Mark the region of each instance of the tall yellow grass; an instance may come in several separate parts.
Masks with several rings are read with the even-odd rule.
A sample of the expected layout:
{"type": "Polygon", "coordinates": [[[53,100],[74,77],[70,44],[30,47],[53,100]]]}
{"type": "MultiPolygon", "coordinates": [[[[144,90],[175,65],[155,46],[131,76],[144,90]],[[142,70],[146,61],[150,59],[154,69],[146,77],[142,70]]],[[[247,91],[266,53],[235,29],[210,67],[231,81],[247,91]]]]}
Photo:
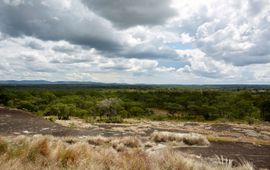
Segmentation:
{"type": "Polygon", "coordinates": [[[165,132],[161,132],[155,131],[157,132],[152,133],[151,138],[153,141],[158,142],[171,142],[173,141],[178,142],[182,142],[188,145],[209,145],[209,143],[206,137],[200,134],[190,133],[181,133],[165,132]]]}
{"type": "Polygon", "coordinates": [[[168,170],[199,170],[203,169],[216,170],[230,170],[234,169],[245,170],[249,170],[253,169],[252,165],[248,163],[244,163],[240,166],[234,167],[230,164],[226,164],[218,163],[221,161],[212,161],[217,163],[212,163],[203,159],[197,159],[184,155],[180,152],[167,149],[149,153],[140,148],[142,145],[140,140],[133,137],[128,137],[116,139],[101,140],[101,137],[98,137],[98,141],[102,141],[100,145],[95,145],[89,144],[89,139],[83,140],[74,139],[75,142],[66,142],[66,138],[58,138],[50,136],[44,136],[39,135],[35,136],[29,137],[24,136],[14,137],[0,137],[0,169],[17,170],[34,170],[49,169],[56,170],[60,169],[81,170],[87,169],[92,170],[106,169],[117,170],[168,170]],[[122,150],[114,146],[122,145],[125,148],[130,148],[122,150]]]}

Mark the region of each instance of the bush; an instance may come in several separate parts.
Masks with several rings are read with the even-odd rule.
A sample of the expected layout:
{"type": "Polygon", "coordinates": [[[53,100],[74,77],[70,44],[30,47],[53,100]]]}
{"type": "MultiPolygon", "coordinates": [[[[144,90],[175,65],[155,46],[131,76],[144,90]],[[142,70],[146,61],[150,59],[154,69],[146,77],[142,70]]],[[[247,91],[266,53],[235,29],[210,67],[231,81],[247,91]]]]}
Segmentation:
{"type": "Polygon", "coordinates": [[[158,143],[161,142],[170,142],[174,141],[177,142],[182,142],[188,145],[209,145],[209,142],[206,137],[200,134],[190,133],[178,133],[168,132],[162,131],[164,132],[157,132],[157,131],[153,133],[152,132],[151,139],[154,141],[158,143]]]}
{"type": "Polygon", "coordinates": [[[35,112],[39,110],[37,106],[29,101],[21,101],[18,105],[18,109],[24,109],[22,110],[26,109],[28,111],[35,112]]]}
{"type": "Polygon", "coordinates": [[[259,122],[259,120],[252,117],[247,117],[246,120],[249,125],[252,125],[258,122],[259,122]]]}
{"type": "Polygon", "coordinates": [[[261,109],[261,113],[263,120],[268,121],[270,121],[270,98],[269,100],[262,102],[261,107],[260,105],[261,109]]]}
{"type": "Polygon", "coordinates": [[[122,102],[120,99],[116,98],[108,98],[103,100],[102,100],[98,102],[96,106],[96,110],[100,116],[100,117],[103,116],[114,116],[118,114],[119,114],[119,113],[122,109],[123,111],[122,102]]]}
{"type": "Polygon", "coordinates": [[[55,104],[49,107],[49,108],[45,115],[47,116],[49,115],[53,115],[57,116],[59,120],[68,120],[70,115],[75,111],[75,109],[74,105],[68,104],[59,103],[55,104]]]}
{"type": "Polygon", "coordinates": [[[45,119],[51,122],[55,122],[56,121],[54,116],[48,116],[46,117],[45,118],[45,119]]]}
{"type": "Polygon", "coordinates": [[[84,119],[87,123],[95,123],[97,121],[96,118],[97,117],[91,116],[84,116],[83,120],[84,119]]]}
{"type": "Polygon", "coordinates": [[[119,116],[115,116],[111,117],[106,117],[99,120],[106,123],[123,123],[123,119],[119,116]]]}
{"type": "Polygon", "coordinates": [[[136,106],[132,107],[131,107],[129,111],[132,116],[137,116],[144,115],[145,114],[145,110],[140,107],[136,106]]]}
{"type": "Polygon", "coordinates": [[[37,111],[39,112],[34,112],[34,114],[40,117],[44,116],[43,112],[37,111]]]}
{"type": "Polygon", "coordinates": [[[168,120],[168,116],[166,115],[153,115],[149,116],[150,119],[156,121],[163,121],[168,120]]]}
{"type": "Polygon", "coordinates": [[[119,115],[124,118],[125,118],[129,117],[129,113],[125,110],[121,110],[123,111],[120,111],[119,115]]]}
{"type": "Polygon", "coordinates": [[[72,116],[82,117],[89,114],[89,111],[83,109],[78,108],[74,109],[74,112],[72,114],[72,116]]]}
{"type": "Polygon", "coordinates": [[[261,91],[253,90],[239,90],[205,89],[199,90],[195,88],[180,89],[177,87],[168,89],[163,87],[157,88],[148,87],[131,89],[127,89],[117,86],[117,90],[109,88],[94,89],[90,89],[80,86],[72,88],[64,86],[53,88],[49,87],[39,88],[30,87],[6,87],[0,89],[0,105],[22,109],[38,113],[45,113],[45,115],[54,115],[59,117],[59,119],[68,119],[70,115],[79,117],[92,116],[112,116],[121,116],[122,118],[131,117],[142,117],[147,116],[151,117],[151,112],[146,108],[153,108],[167,110],[169,113],[167,117],[159,116],[153,116],[153,120],[159,120],[172,119],[176,120],[183,119],[188,119],[204,121],[205,120],[214,120],[222,118],[230,120],[246,120],[250,117],[259,120],[270,121],[270,93],[269,89],[261,91]]]}

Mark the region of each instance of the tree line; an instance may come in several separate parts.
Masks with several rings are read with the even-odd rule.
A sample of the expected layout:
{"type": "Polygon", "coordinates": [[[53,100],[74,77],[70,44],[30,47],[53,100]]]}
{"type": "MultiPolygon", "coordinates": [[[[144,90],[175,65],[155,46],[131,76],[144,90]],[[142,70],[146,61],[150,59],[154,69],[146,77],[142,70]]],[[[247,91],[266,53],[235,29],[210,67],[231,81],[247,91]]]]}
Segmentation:
{"type": "Polygon", "coordinates": [[[139,118],[144,117],[160,120],[164,119],[193,120],[215,120],[219,119],[236,120],[244,120],[253,121],[255,120],[270,121],[270,92],[266,90],[262,91],[256,90],[229,90],[215,89],[171,88],[134,88],[136,89],[120,87],[122,88],[70,88],[60,87],[56,88],[36,87],[22,87],[18,88],[12,87],[0,87],[0,104],[9,107],[27,110],[41,116],[48,116],[52,115],[56,116],[60,119],[67,119],[71,116],[75,116],[87,119],[93,119],[104,120],[110,122],[121,122],[123,118],[139,118]],[[166,115],[157,115],[153,112],[152,108],[160,109],[168,111],[166,115]]]}

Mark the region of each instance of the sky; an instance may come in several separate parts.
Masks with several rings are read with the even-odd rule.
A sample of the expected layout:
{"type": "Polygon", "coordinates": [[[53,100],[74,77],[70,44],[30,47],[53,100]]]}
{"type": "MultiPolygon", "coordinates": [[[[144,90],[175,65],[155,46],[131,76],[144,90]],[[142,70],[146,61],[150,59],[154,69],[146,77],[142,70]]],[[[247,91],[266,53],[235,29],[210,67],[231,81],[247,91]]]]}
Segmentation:
{"type": "Polygon", "coordinates": [[[270,84],[270,0],[264,0],[136,0],[5,0],[0,0],[0,80],[28,80],[71,81],[90,81],[110,83],[180,84],[270,84]]]}

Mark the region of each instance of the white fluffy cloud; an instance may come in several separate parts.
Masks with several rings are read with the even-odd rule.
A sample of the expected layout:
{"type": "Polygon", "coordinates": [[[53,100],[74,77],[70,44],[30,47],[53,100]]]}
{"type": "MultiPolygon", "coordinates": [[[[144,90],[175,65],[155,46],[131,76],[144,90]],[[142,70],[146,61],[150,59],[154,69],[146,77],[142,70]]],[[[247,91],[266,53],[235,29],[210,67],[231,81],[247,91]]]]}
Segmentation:
{"type": "Polygon", "coordinates": [[[175,23],[175,29],[188,33],[194,40],[195,46],[205,53],[209,57],[213,58],[215,60],[222,60],[237,66],[242,66],[251,64],[266,63],[270,62],[270,48],[269,50],[270,42],[270,2],[267,0],[242,0],[236,1],[232,0],[210,1],[196,2],[191,0],[187,2],[174,2],[180,8],[185,8],[184,11],[179,10],[179,17],[174,19],[173,24],[175,23]]]}
{"type": "Polygon", "coordinates": [[[228,64],[223,61],[219,61],[213,60],[205,55],[205,53],[204,53],[198,49],[193,49],[195,50],[178,50],[178,53],[182,60],[186,60],[186,61],[191,64],[185,66],[185,67],[179,69],[178,71],[190,72],[204,77],[220,78],[224,77],[228,78],[232,78],[236,76],[237,70],[237,68],[230,64],[228,64]]]}
{"type": "Polygon", "coordinates": [[[158,66],[158,62],[154,60],[130,58],[108,58],[101,55],[93,48],[87,48],[85,49],[80,46],[71,44],[65,41],[44,41],[31,37],[23,37],[21,38],[7,38],[0,41],[0,67],[2,79],[23,79],[25,78],[30,79],[44,79],[52,77],[56,80],[67,75],[66,80],[70,80],[70,75],[77,80],[84,80],[91,79],[91,74],[102,73],[110,74],[112,72],[118,72],[118,74],[123,74],[120,72],[128,72],[132,74],[137,73],[144,73],[156,69],[158,66]],[[89,76],[86,79],[85,75],[89,76]]]}

